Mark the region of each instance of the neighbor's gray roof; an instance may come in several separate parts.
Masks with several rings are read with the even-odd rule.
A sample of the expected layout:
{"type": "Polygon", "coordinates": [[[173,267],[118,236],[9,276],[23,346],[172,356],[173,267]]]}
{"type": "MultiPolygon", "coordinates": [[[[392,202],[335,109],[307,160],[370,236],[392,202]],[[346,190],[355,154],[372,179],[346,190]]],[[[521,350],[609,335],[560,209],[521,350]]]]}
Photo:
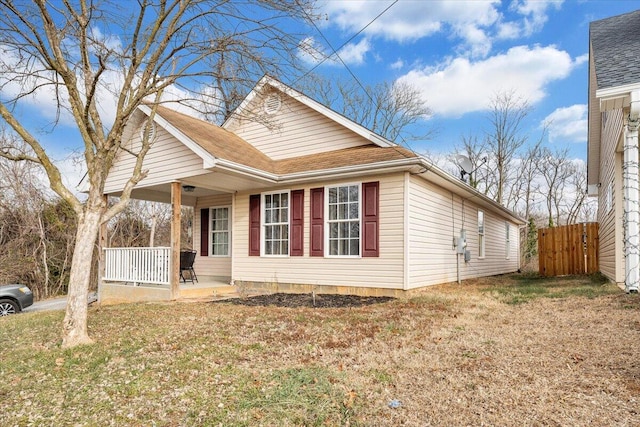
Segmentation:
{"type": "Polygon", "coordinates": [[[590,26],[590,39],[595,67],[597,83],[597,89],[602,89],[637,83],[640,82],[640,68],[638,64],[640,57],[640,10],[592,22],[590,26]]]}

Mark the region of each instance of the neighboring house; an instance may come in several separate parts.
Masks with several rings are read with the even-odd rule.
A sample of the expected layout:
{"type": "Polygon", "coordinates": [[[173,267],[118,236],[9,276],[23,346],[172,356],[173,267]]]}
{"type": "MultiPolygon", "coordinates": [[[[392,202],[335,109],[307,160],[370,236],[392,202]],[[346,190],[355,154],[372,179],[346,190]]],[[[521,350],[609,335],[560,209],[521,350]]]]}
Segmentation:
{"type": "MultiPolygon", "coordinates": [[[[410,290],[436,284],[517,271],[519,267],[519,229],[525,221],[461,181],[438,168],[428,160],[377,135],[276,80],[265,76],[222,127],[160,106],[155,117],[155,142],[144,161],[149,174],[133,191],[136,198],[169,202],[195,207],[194,248],[198,252],[194,266],[201,283],[214,282],[279,290],[329,292],[380,295],[400,295],[410,290]],[[466,252],[459,241],[462,229],[466,232],[466,252]]],[[[132,168],[140,131],[151,108],[140,107],[130,133],[129,152],[123,151],[111,170],[105,194],[117,196],[132,168]]],[[[178,289],[174,273],[171,280],[174,299],[192,285],[178,289]]],[[[101,286],[115,286],[116,276],[107,273],[101,286]]],[[[174,270],[178,242],[173,243],[174,270]]],[[[145,280],[120,280],[141,283],[145,280]]]]}
{"type": "Polygon", "coordinates": [[[640,269],[639,224],[640,220],[638,163],[639,159],[638,130],[640,111],[640,10],[594,22],[590,24],[588,144],[588,176],[589,194],[598,197],[599,247],[599,270],[611,280],[624,285],[627,292],[637,292],[640,269]]]}

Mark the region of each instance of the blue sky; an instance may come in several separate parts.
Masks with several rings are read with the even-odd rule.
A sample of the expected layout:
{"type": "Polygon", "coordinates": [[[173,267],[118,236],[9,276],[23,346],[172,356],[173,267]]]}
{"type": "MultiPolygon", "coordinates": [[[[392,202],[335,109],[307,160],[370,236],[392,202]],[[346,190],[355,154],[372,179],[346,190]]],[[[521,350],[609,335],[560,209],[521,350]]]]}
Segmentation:
{"type": "MultiPolygon", "coordinates": [[[[519,0],[510,1],[420,0],[319,0],[317,5],[324,18],[318,22],[320,32],[311,26],[303,28],[301,43],[328,54],[332,52],[322,38],[327,37],[333,47],[338,47],[366,28],[338,52],[353,74],[365,85],[398,81],[410,83],[420,90],[424,101],[434,114],[420,125],[437,132],[429,141],[410,141],[410,149],[436,157],[452,153],[462,136],[476,135],[481,138],[488,129],[487,108],[490,98],[497,93],[513,90],[534,107],[524,130],[534,140],[540,137],[543,122],[552,120],[546,145],[551,148],[568,148],[571,158],[586,160],[588,52],[588,22],[640,9],[639,1],[559,1],[519,0]]],[[[70,120],[63,114],[57,128],[53,129],[56,117],[54,97],[36,97],[15,113],[33,124],[32,129],[57,160],[80,148],[79,140],[70,120]]],[[[350,72],[338,61],[329,60],[314,71],[333,78],[351,79],[350,72]]],[[[300,57],[310,69],[318,64],[301,50],[300,57]]],[[[68,164],[64,167],[71,181],[77,179],[71,168],[68,164]]]]}
{"type": "MultiPolygon", "coordinates": [[[[373,0],[369,1],[326,1],[318,3],[326,18],[319,29],[335,48],[340,46],[369,23],[381,12],[391,5],[387,11],[339,52],[351,71],[364,84],[398,80],[410,83],[420,90],[427,106],[433,110],[434,116],[422,124],[438,131],[431,140],[410,142],[410,147],[419,152],[449,154],[464,134],[481,137],[488,129],[487,106],[491,97],[500,92],[514,91],[534,107],[524,130],[534,139],[539,139],[544,121],[551,121],[546,145],[553,149],[567,147],[571,157],[586,160],[588,55],[589,22],[632,11],[640,7],[638,1],[528,1],[398,0],[373,0]]],[[[347,70],[337,62],[327,61],[317,69],[319,73],[350,78],[347,70]]],[[[317,32],[312,31],[307,43],[326,53],[330,52],[317,32]]]]}

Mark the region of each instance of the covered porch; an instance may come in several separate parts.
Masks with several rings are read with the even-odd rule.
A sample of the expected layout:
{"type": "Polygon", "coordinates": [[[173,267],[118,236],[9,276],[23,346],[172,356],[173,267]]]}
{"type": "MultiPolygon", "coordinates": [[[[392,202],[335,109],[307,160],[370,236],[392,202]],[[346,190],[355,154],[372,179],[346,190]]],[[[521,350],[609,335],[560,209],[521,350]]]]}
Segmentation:
{"type": "Polygon", "coordinates": [[[178,267],[178,284],[177,289],[171,283],[172,275],[172,253],[170,247],[144,247],[140,248],[103,248],[104,267],[98,292],[99,303],[111,304],[130,302],[170,301],[178,299],[217,298],[236,293],[236,287],[230,284],[231,278],[227,276],[203,276],[191,277],[189,273],[185,271],[183,280],[178,267]]]}

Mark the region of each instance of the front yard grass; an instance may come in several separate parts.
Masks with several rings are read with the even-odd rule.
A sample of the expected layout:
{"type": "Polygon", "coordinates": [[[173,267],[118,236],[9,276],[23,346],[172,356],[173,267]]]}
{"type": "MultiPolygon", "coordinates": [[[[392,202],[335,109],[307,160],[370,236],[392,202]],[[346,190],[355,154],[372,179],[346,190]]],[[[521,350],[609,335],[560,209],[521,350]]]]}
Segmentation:
{"type": "Polygon", "coordinates": [[[433,287],[412,298],[356,307],[326,308],[251,306],[211,302],[125,305],[91,308],[89,330],[97,344],[62,351],[59,335],[63,312],[28,313],[0,319],[0,338],[4,344],[0,361],[0,426],[96,426],[269,426],[318,425],[409,426],[450,425],[636,425],[640,423],[637,396],[640,391],[640,367],[637,356],[640,328],[638,295],[627,295],[598,278],[584,276],[542,280],[520,274],[433,287]]]}

